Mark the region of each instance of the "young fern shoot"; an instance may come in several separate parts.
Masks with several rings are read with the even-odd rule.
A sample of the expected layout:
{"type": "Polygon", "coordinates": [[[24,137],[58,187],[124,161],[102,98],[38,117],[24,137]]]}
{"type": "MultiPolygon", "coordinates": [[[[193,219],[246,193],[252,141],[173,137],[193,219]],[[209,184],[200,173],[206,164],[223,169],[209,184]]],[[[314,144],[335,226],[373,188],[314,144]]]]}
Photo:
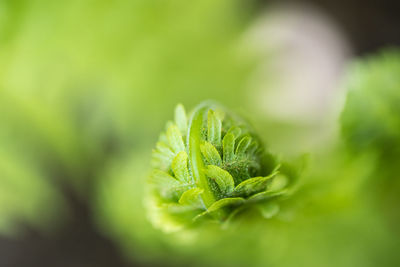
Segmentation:
{"type": "Polygon", "coordinates": [[[175,231],[206,221],[216,221],[225,225],[237,216],[245,216],[247,210],[258,210],[263,217],[268,219],[274,216],[279,210],[279,201],[289,195],[295,176],[293,171],[265,149],[261,141],[246,122],[221,106],[212,102],[203,102],[192,111],[189,119],[182,105],[178,105],[175,110],[175,122],[168,122],[165,133],[161,134],[153,153],[153,170],[149,179],[149,189],[147,205],[150,219],[155,226],[167,232],[175,231]]]}

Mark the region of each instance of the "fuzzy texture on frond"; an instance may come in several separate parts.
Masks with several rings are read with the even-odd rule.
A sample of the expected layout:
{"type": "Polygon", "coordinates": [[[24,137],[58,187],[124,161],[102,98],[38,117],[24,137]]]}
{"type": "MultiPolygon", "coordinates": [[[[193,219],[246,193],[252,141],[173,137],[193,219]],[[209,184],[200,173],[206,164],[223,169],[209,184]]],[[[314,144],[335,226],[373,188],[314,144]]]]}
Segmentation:
{"type": "Polygon", "coordinates": [[[268,219],[274,216],[279,210],[279,200],[288,195],[294,180],[295,172],[286,165],[279,162],[277,158],[267,151],[261,141],[245,121],[213,102],[205,102],[197,106],[188,117],[182,104],[176,107],[174,122],[167,122],[166,131],[161,134],[153,153],[153,169],[149,179],[149,193],[147,199],[147,204],[150,219],[155,226],[169,232],[174,231],[197,224],[202,221],[216,221],[222,224],[226,225],[237,216],[244,214],[247,209],[258,210],[260,215],[268,219]]]}

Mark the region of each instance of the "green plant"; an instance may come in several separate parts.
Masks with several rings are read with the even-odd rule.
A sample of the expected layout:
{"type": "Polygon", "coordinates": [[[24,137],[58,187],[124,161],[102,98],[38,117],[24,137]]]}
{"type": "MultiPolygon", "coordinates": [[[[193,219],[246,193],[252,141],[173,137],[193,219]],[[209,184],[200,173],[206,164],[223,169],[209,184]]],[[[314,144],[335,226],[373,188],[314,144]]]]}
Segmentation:
{"type": "Polygon", "coordinates": [[[400,49],[389,49],[375,55],[360,60],[354,64],[349,72],[349,78],[346,85],[349,91],[344,109],[341,116],[342,135],[349,149],[355,156],[368,155],[374,159],[372,164],[373,168],[369,181],[370,189],[370,195],[379,198],[375,202],[380,204],[379,209],[385,213],[387,217],[393,221],[394,229],[398,229],[397,225],[400,221],[400,216],[398,210],[398,205],[400,198],[399,160],[400,152],[400,49]]]}
{"type": "Polygon", "coordinates": [[[353,151],[358,152],[369,151],[379,154],[389,161],[392,155],[400,155],[399,145],[400,143],[400,119],[398,115],[400,111],[400,51],[392,49],[359,61],[354,64],[349,72],[349,77],[346,86],[349,90],[346,102],[341,118],[342,132],[344,138],[353,151]]]}
{"type": "Polygon", "coordinates": [[[183,106],[179,104],[175,110],[175,121],[167,123],[166,132],[162,133],[153,153],[153,170],[149,178],[150,190],[147,203],[151,219],[154,225],[167,231],[174,231],[201,221],[216,221],[227,225],[234,217],[247,212],[257,210],[266,218],[272,218],[279,210],[279,200],[289,195],[297,173],[294,169],[267,151],[259,137],[255,134],[249,124],[239,117],[213,102],[204,102],[195,108],[188,119],[183,106]]]}

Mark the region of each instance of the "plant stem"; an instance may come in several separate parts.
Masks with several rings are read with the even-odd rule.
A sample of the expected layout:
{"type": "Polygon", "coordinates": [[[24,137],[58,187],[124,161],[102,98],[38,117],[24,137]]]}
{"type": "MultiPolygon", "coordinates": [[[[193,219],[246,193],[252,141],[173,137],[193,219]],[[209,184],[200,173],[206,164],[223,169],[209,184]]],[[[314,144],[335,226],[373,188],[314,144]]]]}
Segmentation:
{"type": "Polygon", "coordinates": [[[215,197],[211,189],[207,179],[204,173],[204,165],[201,154],[200,148],[202,127],[203,127],[203,121],[204,115],[207,110],[207,106],[201,106],[196,110],[195,110],[192,117],[190,121],[189,130],[187,137],[187,143],[189,158],[189,163],[192,174],[194,180],[203,191],[201,195],[204,204],[207,209],[210,205],[216,201],[215,197]]]}

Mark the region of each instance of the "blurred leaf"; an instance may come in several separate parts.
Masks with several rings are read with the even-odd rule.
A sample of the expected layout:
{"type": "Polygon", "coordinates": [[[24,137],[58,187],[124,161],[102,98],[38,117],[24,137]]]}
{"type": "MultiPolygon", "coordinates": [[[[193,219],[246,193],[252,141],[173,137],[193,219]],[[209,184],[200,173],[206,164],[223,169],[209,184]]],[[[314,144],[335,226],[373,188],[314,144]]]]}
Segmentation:
{"type": "Polygon", "coordinates": [[[179,200],[179,203],[183,205],[188,205],[199,204],[200,200],[199,196],[203,191],[202,189],[198,188],[193,188],[184,192],[179,200]]]}
{"type": "Polygon", "coordinates": [[[258,206],[259,208],[262,216],[267,219],[269,219],[276,215],[279,211],[279,206],[277,203],[273,202],[266,202],[268,203],[260,204],[258,206]]]}
{"type": "Polygon", "coordinates": [[[175,154],[185,150],[185,148],[181,133],[176,125],[171,124],[168,128],[167,131],[167,138],[170,145],[175,154]]]}
{"type": "Polygon", "coordinates": [[[180,104],[176,106],[175,111],[175,122],[181,132],[182,135],[186,135],[187,128],[187,119],[185,110],[183,105],[181,104],[180,104]]]}

